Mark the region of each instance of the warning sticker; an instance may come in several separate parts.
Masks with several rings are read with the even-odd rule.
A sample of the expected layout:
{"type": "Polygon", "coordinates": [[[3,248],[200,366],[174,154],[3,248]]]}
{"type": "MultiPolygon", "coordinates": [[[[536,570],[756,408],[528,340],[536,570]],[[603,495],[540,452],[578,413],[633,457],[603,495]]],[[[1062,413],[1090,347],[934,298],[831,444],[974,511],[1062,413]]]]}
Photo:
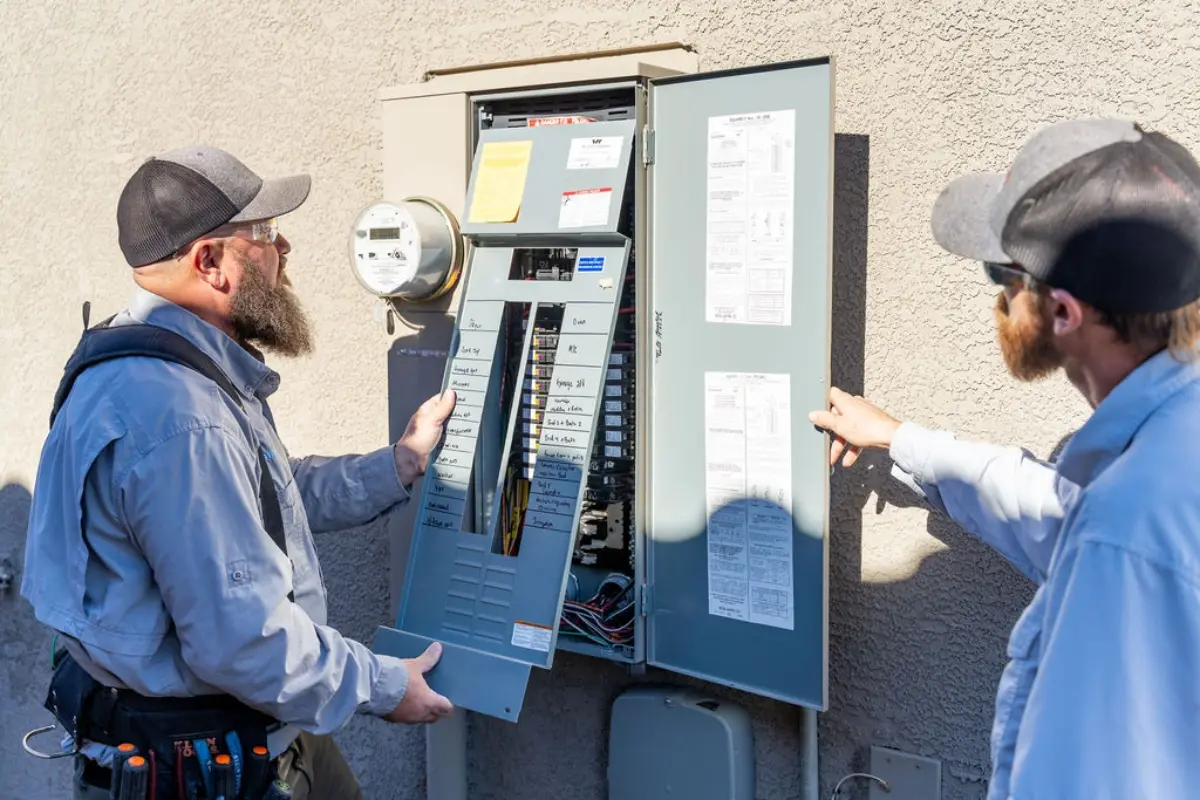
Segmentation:
{"type": "Polygon", "coordinates": [[[513,646],[544,652],[549,652],[550,648],[552,631],[550,627],[517,621],[514,624],[511,642],[513,646]]]}
{"type": "Polygon", "coordinates": [[[602,226],[608,223],[612,194],[612,187],[563,192],[561,201],[558,225],[559,229],[602,226]]]}

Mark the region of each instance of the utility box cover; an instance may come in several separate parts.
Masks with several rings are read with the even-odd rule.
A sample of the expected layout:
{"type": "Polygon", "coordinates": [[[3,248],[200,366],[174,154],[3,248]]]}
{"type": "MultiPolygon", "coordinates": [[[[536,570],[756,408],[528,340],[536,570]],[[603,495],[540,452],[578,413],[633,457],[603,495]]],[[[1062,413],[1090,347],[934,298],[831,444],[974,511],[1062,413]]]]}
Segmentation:
{"type": "Polygon", "coordinates": [[[685,688],[641,686],[627,690],[614,701],[611,716],[608,775],[608,800],[755,800],[754,743],[750,714],[742,707],[685,688]]]}

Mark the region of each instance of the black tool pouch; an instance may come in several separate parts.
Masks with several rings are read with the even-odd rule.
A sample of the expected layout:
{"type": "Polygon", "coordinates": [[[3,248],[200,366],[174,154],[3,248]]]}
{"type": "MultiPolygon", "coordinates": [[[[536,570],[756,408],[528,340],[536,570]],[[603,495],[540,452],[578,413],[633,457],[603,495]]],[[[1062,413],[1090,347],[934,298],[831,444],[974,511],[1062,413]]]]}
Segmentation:
{"type": "MultiPolygon", "coordinates": [[[[69,655],[63,655],[56,665],[45,705],[76,742],[77,749],[84,740],[114,747],[131,742],[143,756],[152,753],[153,770],[157,776],[157,797],[176,798],[176,743],[212,739],[222,749],[229,733],[236,733],[244,755],[257,746],[266,746],[268,730],[277,725],[275,720],[245,705],[229,695],[154,698],[141,696],[129,690],[107,687],[96,681],[69,655]]],[[[109,771],[92,768],[92,775],[100,777],[97,783],[107,782],[109,771]]],[[[192,771],[196,764],[190,764],[186,768],[192,771]]]]}

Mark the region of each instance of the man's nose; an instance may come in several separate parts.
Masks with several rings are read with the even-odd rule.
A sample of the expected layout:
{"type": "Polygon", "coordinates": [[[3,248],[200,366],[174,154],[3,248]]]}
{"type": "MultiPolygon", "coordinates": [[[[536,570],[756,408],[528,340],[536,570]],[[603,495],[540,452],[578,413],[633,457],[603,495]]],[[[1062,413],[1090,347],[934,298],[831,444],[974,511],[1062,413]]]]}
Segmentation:
{"type": "Polygon", "coordinates": [[[277,234],[274,245],[281,255],[286,255],[290,253],[291,249],[290,241],[281,232],[277,234]]]}

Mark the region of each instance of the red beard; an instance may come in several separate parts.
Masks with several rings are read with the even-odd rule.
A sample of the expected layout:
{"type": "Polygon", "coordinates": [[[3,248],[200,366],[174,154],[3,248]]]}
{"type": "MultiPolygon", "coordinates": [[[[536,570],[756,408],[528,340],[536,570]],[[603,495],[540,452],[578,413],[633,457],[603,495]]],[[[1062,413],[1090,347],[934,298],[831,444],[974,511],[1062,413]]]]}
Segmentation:
{"type": "Polygon", "coordinates": [[[1062,365],[1061,357],[1055,349],[1048,314],[1036,294],[1027,290],[1018,294],[1014,300],[1014,305],[1021,304],[1024,308],[1019,321],[1010,316],[1010,304],[1004,291],[999,294],[994,312],[999,343],[1005,364],[1012,375],[1018,380],[1032,382],[1049,376],[1062,365]]]}

